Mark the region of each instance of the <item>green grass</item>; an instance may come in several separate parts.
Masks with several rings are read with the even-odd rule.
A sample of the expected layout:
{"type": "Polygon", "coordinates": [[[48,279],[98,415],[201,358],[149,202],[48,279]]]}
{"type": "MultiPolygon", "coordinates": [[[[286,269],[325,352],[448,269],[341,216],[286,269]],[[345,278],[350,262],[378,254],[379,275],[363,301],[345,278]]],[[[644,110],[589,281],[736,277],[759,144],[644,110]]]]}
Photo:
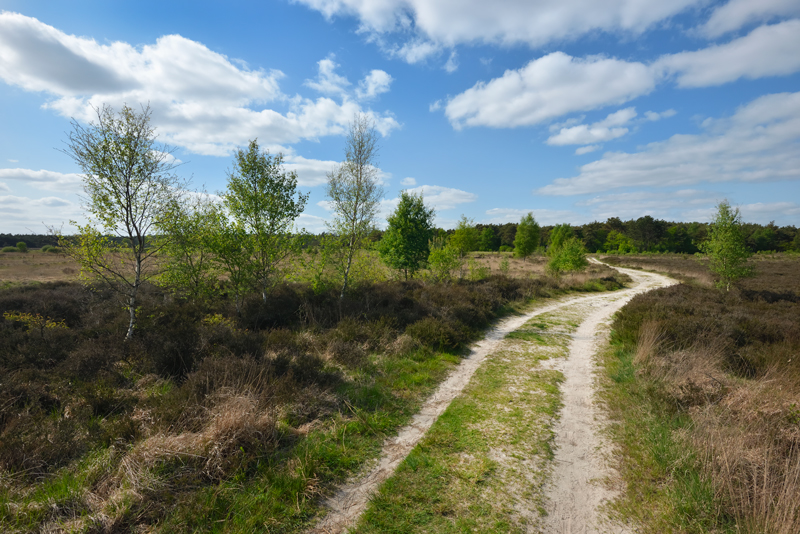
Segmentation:
{"type": "MultiPolygon", "coordinates": [[[[519,336],[508,336],[503,346],[487,358],[460,396],[456,398],[371,501],[356,530],[356,534],[425,532],[434,533],[477,532],[494,533],[518,533],[537,523],[544,511],[542,485],[548,472],[547,464],[553,457],[551,424],[561,404],[559,384],[563,379],[561,372],[539,368],[539,361],[566,354],[567,341],[563,335],[546,333],[531,335],[523,331],[519,336]],[[552,346],[560,350],[554,354],[552,346]]],[[[554,328],[554,324],[539,318],[523,327],[546,331],[554,328]]]]}
{"type": "Polygon", "coordinates": [[[678,412],[658,394],[658,384],[637,372],[633,364],[633,349],[617,344],[606,350],[604,357],[605,380],[602,395],[610,410],[613,423],[610,429],[611,438],[621,451],[618,456],[625,459],[617,465],[627,490],[609,506],[613,514],[620,521],[633,520],[640,528],[637,532],[652,533],[684,532],[688,533],[737,532],[733,520],[721,513],[711,482],[701,474],[701,467],[695,452],[681,437],[691,429],[691,419],[687,414],[678,412]]]}

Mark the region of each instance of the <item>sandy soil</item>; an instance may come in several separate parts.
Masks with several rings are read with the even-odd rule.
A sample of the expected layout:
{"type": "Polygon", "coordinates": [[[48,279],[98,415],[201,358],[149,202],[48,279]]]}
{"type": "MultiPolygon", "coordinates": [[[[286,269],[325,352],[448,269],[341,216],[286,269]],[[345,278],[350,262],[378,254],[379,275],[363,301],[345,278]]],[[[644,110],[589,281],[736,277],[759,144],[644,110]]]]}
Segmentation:
{"type": "Polygon", "coordinates": [[[601,422],[592,403],[593,393],[593,362],[595,332],[599,324],[608,318],[636,294],[675,282],[663,276],[620,268],[636,281],[633,288],[611,293],[567,298],[518,316],[503,320],[472,348],[469,354],[425,403],[411,423],[385,442],[380,459],[334,493],[324,504],[330,511],[310,532],[324,534],[344,532],[355,523],[367,506],[369,498],[379,485],[389,477],[455,397],[459,395],[488,355],[493,352],[507,334],[519,328],[533,317],[580,304],[594,310],[578,329],[567,361],[560,365],[567,378],[564,384],[564,406],[558,431],[556,460],[551,497],[550,532],[596,532],[586,526],[596,524],[595,505],[608,497],[604,488],[590,481],[606,476],[598,452],[600,445],[597,429],[601,422]],[[578,466],[573,469],[567,462],[573,462],[578,466]]]}
{"type": "Polygon", "coordinates": [[[678,283],[661,275],[619,268],[633,278],[635,284],[633,288],[613,295],[620,298],[610,299],[600,307],[590,312],[574,334],[568,359],[558,361],[553,367],[564,374],[565,380],[562,385],[563,405],[559,419],[555,426],[555,463],[552,477],[545,490],[548,500],[545,532],[549,534],[586,534],[598,532],[621,533],[628,532],[618,525],[605,524],[598,510],[602,503],[614,497],[614,492],[602,481],[613,474],[605,461],[610,453],[599,432],[605,423],[604,413],[596,402],[595,379],[596,355],[599,344],[606,339],[608,320],[636,294],[678,283]]]}

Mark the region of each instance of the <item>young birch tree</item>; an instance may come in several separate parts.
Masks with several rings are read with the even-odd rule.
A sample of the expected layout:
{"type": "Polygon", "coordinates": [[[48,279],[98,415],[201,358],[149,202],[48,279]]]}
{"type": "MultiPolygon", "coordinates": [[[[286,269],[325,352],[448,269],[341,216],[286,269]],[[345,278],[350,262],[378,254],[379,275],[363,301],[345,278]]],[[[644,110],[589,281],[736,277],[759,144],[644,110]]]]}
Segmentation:
{"type": "Polygon", "coordinates": [[[219,250],[232,253],[234,258],[241,258],[243,254],[234,247],[238,246],[249,252],[249,261],[241,267],[243,272],[248,273],[253,288],[261,293],[263,302],[267,301],[268,292],[277,279],[280,263],[293,251],[297,249],[297,238],[294,227],[295,220],[303,211],[309,195],[297,191],[297,176],[295,172],[286,172],[283,168],[283,157],[281,153],[273,157],[260,150],[257,140],[251,140],[247,150],[239,149],[235,154],[233,168],[229,173],[227,189],[222,195],[223,203],[238,232],[232,232],[230,236],[239,242],[224,246],[219,250]]]}
{"type": "Polygon", "coordinates": [[[328,173],[327,193],[334,217],[328,224],[328,228],[340,241],[341,252],[340,267],[344,279],[339,298],[343,298],[346,291],[354,258],[366,238],[374,228],[383,191],[379,181],[379,170],[377,166],[378,146],[378,133],[372,120],[366,114],[357,114],[350,125],[349,131],[345,144],[345,161],[328,173]]]}
{"type": "Polygon", "coordinates": [[[64,152],[76,162],[83,172],[83,207],[91,221],[83,227],[72,221],[79,231],[77,236],[64,236],[57,232],[60,247],[81,265],[82,275],[100,278],[124,297],[129,314],[129,324],[125,339],[133,337],[136,324],[137,296],[142,283],[158,274],[158,266],[154,259],[165,243],[165,239],[157,238],[176,200],[182,196],[184,183],[173,172],[175,165],[170,148],[157,143],[154,128],[150,125],[151,111],[148,105],[139,112],[125,105],[117,115],[109,105],[96,109],[97,121],[85,126],[73,120],[73,130],[69,135],[64,152]]]}
{"type": "Polygon", "coordinates": [[[716,213],[709,229],[707,240],[701,244],[701,249],[710,259],[709,268],[720,277],[716,285],[729,291],[733,283],[739,278],[753,275],[753,269],[746,265],[747,260],[752,254],[747,248],[741,226],[741,216],[738,208],[732,209],[726,199],[718,204],[716,213]]]}

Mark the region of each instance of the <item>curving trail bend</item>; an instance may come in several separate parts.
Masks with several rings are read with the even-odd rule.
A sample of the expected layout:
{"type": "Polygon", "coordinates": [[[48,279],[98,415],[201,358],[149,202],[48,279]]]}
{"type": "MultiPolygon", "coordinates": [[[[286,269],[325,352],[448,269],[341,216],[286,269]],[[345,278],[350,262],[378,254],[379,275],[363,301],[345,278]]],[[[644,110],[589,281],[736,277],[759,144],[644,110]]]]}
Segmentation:
{"type": "Polygon", "coordinates": [[[524,314],[502,320],[480,341],[474,344],[469,353],[426,402],[408,425],[400,429],[398,435],[385,441],[380,458],[371,468],[339,488],[324,504],[329,511],[310,532],[314,534],[339,534],[354,526],[368,504],[371,494],[390,476],[455,397],[460,394],[476,370],[506,336],[534,317],[577,305],[587,308],[588,315],[575,333],[568,359],[553,366],[565,374],[566,379],[562,386],[564,407],[555,428],[557,450],[552,481],[547,490],[550,504],[545,524],[547,533],[580,533],[601,532],[596,507],[610,496],[608,490],[594,482],[606,476],[607,468],[603,465],[599,429],[602,424],[602,415],[594,404],[594,354],[596,350],[598,327],[637,294],[678,283],[662,275],[614,267],[630,276],[634,281],[633,287],[615,292],[567,298],[524,314]]]}

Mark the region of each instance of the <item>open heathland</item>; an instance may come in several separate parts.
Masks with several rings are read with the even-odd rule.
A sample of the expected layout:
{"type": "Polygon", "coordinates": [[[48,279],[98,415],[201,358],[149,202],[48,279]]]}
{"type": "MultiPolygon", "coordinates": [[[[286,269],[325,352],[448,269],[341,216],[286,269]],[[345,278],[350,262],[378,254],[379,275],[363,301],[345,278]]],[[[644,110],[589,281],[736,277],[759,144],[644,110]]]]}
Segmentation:
{"type": "Polygon", "coordinates": [[[689,282],[635,297],[618,315],[614,323],[613,347],[606,355],[607,374],[605,396],[618,423],[611,430],[621,450],[619,466],[629,489],[613,508],[622,517],[634,517],[643,532],[755,532],[793,533],[800,531],[800,319],[800,260],[797,256],[760,255],[750,260],[755,269],[755,277],[742,279],[728,292],[710,288],[712,277],[700,261],[676,255],[653,255],[637,257],[617,256],[614,263],[679,274],[689,282]]]}
{"type": "Polygon", "coordinates": [[[315,292],[307,283],[277,285],[265,304],[257,294],[247,299],[239,316],[223,289],[214,299],[189,301],[154,286],[143,285],[136,336],[124,342],[127,313],[111,290],[71,282],[15,283],[0,291],[0,468],[0,530],[7,532],[127,532],[154,531],[297,532],[321,513],[320,497],[379,453],[381,443],[416,412],[422,401],[459,361],[465,345],[516,304],[570,292],[620,289],[626,278],[605,266],[592,266],[588,272],[556,279],[545,276],[501,277],[438,283],[417,280],[364,282],[341,300],[336,289],[315,292]]]}

